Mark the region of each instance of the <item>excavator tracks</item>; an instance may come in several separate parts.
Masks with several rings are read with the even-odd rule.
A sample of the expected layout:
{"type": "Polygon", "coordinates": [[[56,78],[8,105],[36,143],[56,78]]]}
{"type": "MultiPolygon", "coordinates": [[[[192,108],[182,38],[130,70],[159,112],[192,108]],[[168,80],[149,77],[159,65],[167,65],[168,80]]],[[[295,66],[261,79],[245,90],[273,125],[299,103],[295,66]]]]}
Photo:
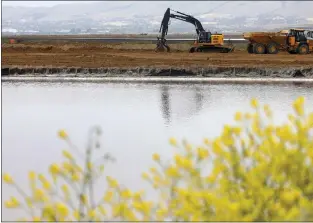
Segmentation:
{"type": "Polygon", "coordinates": [[[189,52],[192,53],[196,53],[194,52],[200,53],[198,52],[205,53],[229,53],[234,51],[234,47],[233,46],[229,47],[215,46],[201,46],[197,47],[194,47],[190,48],[189,52]]]}

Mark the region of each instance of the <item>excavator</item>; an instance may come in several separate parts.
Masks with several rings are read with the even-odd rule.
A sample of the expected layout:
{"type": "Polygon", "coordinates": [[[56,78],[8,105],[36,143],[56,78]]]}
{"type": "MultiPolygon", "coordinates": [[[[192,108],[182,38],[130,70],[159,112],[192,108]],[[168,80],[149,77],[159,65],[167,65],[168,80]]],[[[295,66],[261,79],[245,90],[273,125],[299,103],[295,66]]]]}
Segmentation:
{"type": "Polygon", "coordinates": [[[228,46],[224,45],[224,35],[219,33],[212,34],[210,31],[205,31],[200,21],[192,16],[184,13],[172,10],[168,8],[165,13],[160,27],[159,34],[157,38],[157,45],[155,51],[158,52],[162,52],[166,49],[167,52],[170,52],[170,47],[168,46],[165,38],[168,32],[168,28],[171,17],[172,18],[186,22],[194,25],[196,29],[197,37],[194,43],[194,46],[190,48],[189,53],[200,52],[213,52],[228,53],[234,51],[234,47],[230,42],[228,46]],[[178,14],[171,13],[171,11],[175,12],[178,14]]]}

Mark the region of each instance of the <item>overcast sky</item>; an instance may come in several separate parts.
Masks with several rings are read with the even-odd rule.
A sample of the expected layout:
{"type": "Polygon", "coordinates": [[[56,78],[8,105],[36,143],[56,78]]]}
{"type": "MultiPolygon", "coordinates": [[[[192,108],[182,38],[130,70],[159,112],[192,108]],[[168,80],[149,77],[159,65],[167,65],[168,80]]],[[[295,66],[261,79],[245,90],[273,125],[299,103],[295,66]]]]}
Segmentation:
{"type": "Polygon", "coordinates": [[[57,5],[62,4],[67,4],[80,3],[84,3],[97,2],[95,1],[2,1],[2,5],[5,6],[19,6],[34,7],[39,6],[48,7],[57,5]]]}

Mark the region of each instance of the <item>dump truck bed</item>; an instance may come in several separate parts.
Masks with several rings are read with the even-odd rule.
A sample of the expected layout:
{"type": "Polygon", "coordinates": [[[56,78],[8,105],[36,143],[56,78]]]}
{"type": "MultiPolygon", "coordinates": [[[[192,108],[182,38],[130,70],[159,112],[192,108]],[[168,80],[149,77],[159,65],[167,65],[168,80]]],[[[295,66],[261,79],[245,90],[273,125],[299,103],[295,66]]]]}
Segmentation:
{"type": "Polygon", "coordinates": [[[248,40],[251,43],[261,43],[265,45],[266,45],[273,42],[279,45],[285,45],[287,40],[287,34],[284,32],[252,32],[248,33],[244,33],[244,39],[248,40]]]}

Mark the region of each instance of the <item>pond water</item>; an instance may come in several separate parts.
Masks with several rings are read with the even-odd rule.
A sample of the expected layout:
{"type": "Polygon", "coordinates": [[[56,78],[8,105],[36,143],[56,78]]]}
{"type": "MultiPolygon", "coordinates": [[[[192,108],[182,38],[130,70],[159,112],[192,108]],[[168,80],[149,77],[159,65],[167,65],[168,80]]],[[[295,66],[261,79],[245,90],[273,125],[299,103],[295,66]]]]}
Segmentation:
{"type": "MultiPolygon", "coordinates": [[[[180,140],[184,138],[195,144],[201,144],[204,137],[212,138],[220,133],[224,124],[233,122],[233,116],[236,111],[246,111],[250,110],[249,102],[252,97],[258,98],[261,103],[267,103],[275,110],[274,114],[278,122],[286,120],[286,114],[292,111],[291,102],[301,95],[305,96],[308,110],[313,111],[313,87],[304,85],[245,85],[161,84],[76,83],[64,82],[55,83],[43,82],[2,82],[2,171],[10,173],[23,190],[27,191],[29,187],[27,173],[30,170],[46,173],[49,164],[61,160],[61,150],[67,147],[66,143],[57,137],[57,130],[65,129],[75,144],[83,150],[87,142],[87,135],[91,126],[98,125],[102,128],[101,150],[96,152],[99,156],[108,152],[116,158],[116,162],[108,165],[105,173],[115,177],[122,183],[135,190],[142,189],[152,190],[141,179],[141,173],[149,168],[153,162],[151,157],[154,152],[158,152],[164,159],[169,159],[175,150],[168,143],[169,137],[173,136],[180,140]]],[[[25,216],[26,212],[3,209],[3,220],[14,220],[18,217],[25,216]]],[[[10,195],[18,194],[13,188],[3,185],[2,190],[3,199],[8,199],[10,195]]],[[[95,192],[100,196],[104,188],[99,186],[95,192]]]]}

